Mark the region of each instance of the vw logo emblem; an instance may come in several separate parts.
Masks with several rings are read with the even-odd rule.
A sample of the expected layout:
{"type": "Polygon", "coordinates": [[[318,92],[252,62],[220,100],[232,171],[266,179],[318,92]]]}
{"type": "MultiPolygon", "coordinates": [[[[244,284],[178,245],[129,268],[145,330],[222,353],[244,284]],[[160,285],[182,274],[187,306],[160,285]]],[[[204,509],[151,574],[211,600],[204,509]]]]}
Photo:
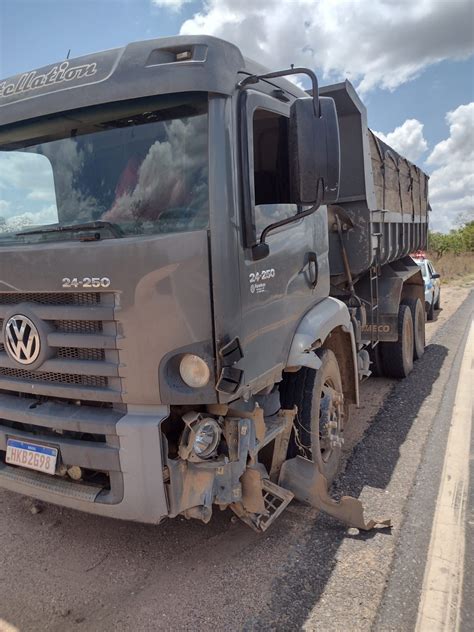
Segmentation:
{"type": "Polygon", "coordinates": [[[40,353],[40,339],[38,330],[32,321],[28,317],[18,314],[9,318],[5,326],[5,348],[12,359],[21,364],[27,365],[33,363],[38,357],[40,353]]]}

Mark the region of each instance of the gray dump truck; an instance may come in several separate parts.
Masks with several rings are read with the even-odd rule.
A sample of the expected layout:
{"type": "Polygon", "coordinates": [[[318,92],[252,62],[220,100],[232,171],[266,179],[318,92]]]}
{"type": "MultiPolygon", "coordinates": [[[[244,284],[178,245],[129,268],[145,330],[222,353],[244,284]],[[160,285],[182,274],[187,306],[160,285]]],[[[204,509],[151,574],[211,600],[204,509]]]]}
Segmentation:
{"type": "Polygon", "coordinates": [[[294,497],[321,507],[357,526],[357,505],[332,502],[326,488],[338,470],[350,408],[359,403],[359,382],[373,372],[403,379],[424,350],[424,291],[421,273],[408,254],[426,245],[428,217],[427,176],[369,131],[364,106],[349,82],[320,88],[314,72],[300,67],[271,72],[244,58],[236,46],[216,38],[183,36],[147,41],[62,62],[0,81],[0,487],[53,503],[109,517],[152,523],[180,515],[209,521],[214,506],[229,508],[253,528],[264,531],[294,497]],[[307,93],[290,80],[297,75],[313,86],[307,93]]]}

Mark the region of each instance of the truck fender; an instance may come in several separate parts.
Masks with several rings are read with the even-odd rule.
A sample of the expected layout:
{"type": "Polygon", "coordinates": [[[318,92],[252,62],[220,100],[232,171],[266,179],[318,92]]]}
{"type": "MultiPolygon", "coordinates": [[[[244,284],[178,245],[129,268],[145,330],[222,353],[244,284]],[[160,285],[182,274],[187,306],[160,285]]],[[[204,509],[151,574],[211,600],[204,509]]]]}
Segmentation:
{"type": "Polygon", "coordinates": [[[345,393],[349,382],[351,386],[347,398],[358,405],[359,401],[358,374],[357,352],[354,332],[348,309],[342,301],[332,297],[328,297],[310,309],[304,316],[296,329],[290,349],[287,364],[287,369],[305,366],[316,370],[320,368],[322,362],[314,351],[325,346],[325,342],[330,334],[336,331],[346,334],[350,343],[346,345],[346,350],[339,353],[334,349],[339,362],[343,382],[346,382],[345,393]],[[348,359],[342,363],[341,359],[348,359]]]}

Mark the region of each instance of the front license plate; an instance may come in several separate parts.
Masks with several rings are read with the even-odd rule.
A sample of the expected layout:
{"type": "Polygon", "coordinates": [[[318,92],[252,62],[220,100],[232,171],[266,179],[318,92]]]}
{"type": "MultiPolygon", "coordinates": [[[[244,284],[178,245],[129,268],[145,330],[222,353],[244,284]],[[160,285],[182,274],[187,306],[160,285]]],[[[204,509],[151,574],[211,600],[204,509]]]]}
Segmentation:
{"type": "Polygon", "coordinates": [[[58,453],[58,449],[13,439],[8,439],[7,443],[6,462],[7,463],[35,470],[53,475],[55,474],[56,465],[58,453]]]}

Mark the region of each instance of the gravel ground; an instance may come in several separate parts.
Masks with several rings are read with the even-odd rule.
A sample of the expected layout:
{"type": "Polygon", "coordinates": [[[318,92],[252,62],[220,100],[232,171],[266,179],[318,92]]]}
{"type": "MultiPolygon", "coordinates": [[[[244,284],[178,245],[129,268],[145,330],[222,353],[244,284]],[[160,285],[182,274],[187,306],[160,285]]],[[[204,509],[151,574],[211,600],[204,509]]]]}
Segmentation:
{"type": "Polygon", "coordinates": [[[370,630],[386,586],[409,499],[431,424],[447,383],[472,305],[473,295],[467,287],[443,288],[443,309],[426,329],[432,343],[410,377],[402,382],[383,379],[371,379],[361,387],[361,408],[353,415],[346,442],[345,467],[334,490],[362,497],[368,516],[392,517],[394,528],[361,535],[314,510],[294,502],[265,535],[258,535],[232,517],[230,512],[216,512],[209,526],[179,518],[154,527],[103,519],[48,505],[39,513],[33,513],[34,503],[20,496],[0,490],[0,630],[42,631],[175,630],[298,630],[370,630]]]}

